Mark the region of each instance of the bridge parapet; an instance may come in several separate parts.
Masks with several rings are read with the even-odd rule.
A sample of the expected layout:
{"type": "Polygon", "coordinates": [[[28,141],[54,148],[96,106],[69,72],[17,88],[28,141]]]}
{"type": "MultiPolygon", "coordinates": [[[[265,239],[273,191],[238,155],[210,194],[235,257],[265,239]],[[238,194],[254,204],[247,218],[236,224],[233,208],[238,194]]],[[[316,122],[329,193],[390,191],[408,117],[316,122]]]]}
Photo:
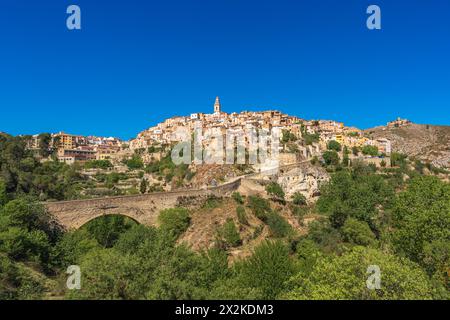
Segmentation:
{"type": "Polygon", "coordinates": [[[210,194],[218,197],[228,196],[238,188],[242,179],[238,178],[232,182],[211,188],[196,190],[186,190],[178,191],[153,193],[141,195],[125,196],[68,201],[54,202],[48,202],[44,204],[49,212],[61,226],[67,229],[77,229],[89,221],[100,216],[115,214],[124,215],[129,217],[142,224],[149,225],[156,225],[158,215],[161,210],[174,207],[181,204],[179,199],[186,198],[198,199],[207,198],[210,194]]]}

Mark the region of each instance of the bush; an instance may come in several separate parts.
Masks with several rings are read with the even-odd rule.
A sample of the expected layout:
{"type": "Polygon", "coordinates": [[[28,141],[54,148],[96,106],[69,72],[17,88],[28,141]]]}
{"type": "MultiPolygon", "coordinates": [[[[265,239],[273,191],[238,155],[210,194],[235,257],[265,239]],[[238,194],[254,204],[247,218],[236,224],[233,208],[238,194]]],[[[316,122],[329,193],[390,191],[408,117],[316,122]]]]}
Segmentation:
{"type": "Polygon", "coordinates": [[[377,156],[378,154],[378,147],[374,146],[366,145],[362,148],[362,153],[365,155],[377,156]]]}
{"type": "Polygon", "coordinates": [[[292,206],[291,209],[292,213],[298,218],[300,222],[302,217],[308,213],[308,207],[294,206],[292,206]]]}
{"type": "Polygon", "coordinates": [[[144,164],[141,157],[137,154],[134,154],[131,159],[125,161],[125,163],[131,171],[132,170],[138,169],[142,169],[144,168],[144,164]]]}
{"type": "Polygon", "coordinates": [[[140,186],[140,192],[141,194],[145,194],[147,191],[148,187],[148,183],[147,179],[143,178],[141,181],[140,186]]]}
{"type": "Polygon", "coordinates": [[[279,214],[275,212],[271,212],[267,214],[266,224],[269,226],[271,236],[275,238],[280,238],[288,236],[292,231],[292,228],[290,224],[279,214]]]}
{"type": "Polygon", "coordinates": [[[339,163],[339,156],[337,152],[335,151],[325,151],[322,156],[326,165],[338,165],[339,163]]]}
{"type": "Polygon", "coordinates": [[[255,216],[259,219],[263,221],[267,220],[267,215],[271,210],[269,202],[265,199],[262,198],[258,196],[250,196],[248,200],[249,201],[248,205],[252,211],[255,216]]]}
{"type": "Polygon", "coordinates": [[[245,203],[244,202],[244,200],[242,196],[239,192],[233,192],[232,197],[236,202],[236,203],[241,204],[245,203]]]}
{"type": "Polygon", "coordinates": [[[281,298],[291,299],[334,300],[401,300],[432,299],[432,288],[426,274],[415,264],[405,259],[370,248],[356,246],[351,250],[339,256],[325,257],[318,259],[311,271],[306,277],[302,272],[289,281],[294,289],[281,298]],[[368,291],[367,284],[370,274],[367,270],[370,265],[380,266],[381,274],[381,285],[379,289],[368,291]]]}
{"type": "Polygon", "coordinates": [[[167,231],[177,238],[184,232],[186,231],[190,224],[190,218],[188,210],[184,208],[172,208],[170,209],[166,209],[161,211],[158,219],[160,224],[160,228],[165,231],[167,231]]]}
{"type": "Polygon", "coordinates": [[[338,152],[341,151],[342,148],[340,143],[334,140],[332,140],[328,142],[327,147],[328,150],[333,150],[338,152]]]}
{"type": "Polygon", "coordinates": [[[85,164],[85,168],[90,169],[90,168],[94,168],[105,169],[113,167],[112,163],[108,160],[90,160],[92,161],[87,161],[85,164]]]}
{"type": "Polygon", "coordinates": [[[214,195],[209,195],[202,207],[203,208],[209,209],[213,209],[219,207],[222,202],[222,199],[214,195]]]}
{"type": "Polygon", "coordinates": [[[240,223],[245,225],[249,225],[245,210],[246,209],[242,206],[238,206],[236,209],[238,220],[240,223]]]}
{"type": "Polygon", "coordinates": [[[367,246],[375,244],[375,236],[366,222],[360,221],[353,218],[348,218],[345,222],[341,230],[341,233],[343,237],[344,241],[352,243],[358,245],[367,246]]]}
{"type": "Polygon", "coordinates": [[[314,134],[310,134],[305,132],[304,134],[303,132],[303,138],[306,145],[313,145],[311,144],[319,142],[320,139],[320,135],[316,133],[314,134]]]}
{"type": "Polygon", "coordinates": [[[223,225],[217,230],[217,234],[216,239],[218,243],[219,247],[225,247],[223,248],[231,247],[235,247],[241,245],[241,241],[239,233],[237,229],[233,220],[234,219],[228,218],[224,225],[223,225]]]}
{"type": "Polygon", "coordinates": [[[295,269],[293,262],[289,256],[289,249],[286,245],[279,241],[273,242],[266,241],[259,245],[251,256],[242,263],[237,266],[238,276],[244,286],[258,289],[262,291],[263,299],[275,299],[279,293],[283,291],[286,282],[293,274],[295,269]]]}
{"type": "Polygon", "coordinates": [[[272,182],[268,184],[265,189],[268,194],[280,199],[284,199],[285,195],[284,191],[283,190],[279,184],[275,182],[272,182]]]}
{"type": "Polygon", "coordinates": [[[296,205],[305,205],[307,203],[306,198],[302,193],[298,192],[297,192],[292,195],[293,200],[293,203],[296,205]]]}
{"type": "Polygon", "coordinates": [[[127,217],[120,215],[107,215],[94,219],[82,227],[101,245],[108,248],[113,246],[118,239],[120,235],[131,227],[135,222],[131,219],[127,217]]]}

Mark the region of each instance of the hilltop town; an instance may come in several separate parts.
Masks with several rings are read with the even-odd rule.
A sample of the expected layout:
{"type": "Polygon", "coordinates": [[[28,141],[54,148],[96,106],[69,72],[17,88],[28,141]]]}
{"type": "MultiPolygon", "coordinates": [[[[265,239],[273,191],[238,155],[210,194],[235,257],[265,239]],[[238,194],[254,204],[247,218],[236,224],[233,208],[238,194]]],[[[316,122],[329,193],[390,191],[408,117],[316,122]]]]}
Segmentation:
{"type": "MultiPolygon", "coordinates": [[[[153,267],[165,264],[172,251],[189,250],[172,260],[176,268],[187,257],[196,257],[190,264],[196,270],[215,261],[224,270],[258,261],[269,266],[259,273],[250,265],[248,286],[253,285],[253,277],[277,272],[279,262],[292,263],[306,270],[316,267],[317,261],[339,259],[344,252],[366,250],[370,253],[384,245],[404,259],[404,252],[411,252],[411,258],[428,268],[428,257],[440,261],[442,247],[448,239],[445,227],[448,223],[448,158],[449,127],[420,125],[399,118],[384,126],[362,131],[331,120],[307,120],[274,111],[227,113],[222,110],[221,100],[217,97],[211,114],[194,113],[188,116],[170,118],[140,133],[131,142],[109,137],[83,137],[62,132],[17,137],[0,133],[0,209],[6,218],[0,236],[1,249],[27,272],[34,274],[38,272],[22,262],[21,258],[40,259],[43,266],[47,263],[46,257],[64,257],[56,266],[81,262],[84,270],[100,270],[100,274],[110,274],[109,265],[120,271],[130,258],[143,252],[160,256],[159,250],[170,250],[153,267]],[[173,156],[177,147],[195,139],[196,129],[203,133],[213,129],[217,135],[202,135],[201,147],[220,146],[219,138],[230,133],[257,131],[260,138],[264,131],[280,131],[269,140],[271,156],[276,155],[278,162],[277,170],[265,171],[261,163],[250,163],[253,142],[244,135],[245,163],[176,163],[173,156]],[[418,235],[426,240],[423,260],[409,244],[415,243],[418,235]],[[49,235],[29,231],[28,222],[49,221],[49,225],[30,227],[48,229],[49,235]],[[56,226],[64,236],[51,241],[56,226]],[[25,216],[24,228],[18,230],[16,220],[25,216]],[[35,212],[47,215],[39,219],[35,212]],[[403,226],[405,216],[412,217],[403,226]]],[[[41,278],[50,284],[35,291],[37,296],[45,295],[50,298],[70,297],[73,292],[62,289],[58,279],[42,274],[41,278]]],[[[433,279],[425,296],[448,297],[444,290],[446,265],[441,264],[433,279]]],[[[208,288],[197,297],[226,298],[221,292],[216,293],[208,288]]],[[[229,286],[216,285],[227,294],[241,279],[235,278],[229,286]]],[[[79,297],[98,297],[97,290],[82,290],[79,297]]],[[[132,263],[133,268],[152,259],[145,256],[132,263]]],[[[214,274],[218,269],[214,268],[194,278],[201,279],[204,274],[214,274]]],[[[397,270],[402,270],[406,261],[399,258],[397,270]]],[[[96,288],[98,281],[86,282],[89,288],[96,288]]],[[[160,274],[174,274],[170,268],[160,274]]],[[[367,269],[365,265],[360,271],[364,277],[367,269]]],[[[289,292],[289,288],[282,288],[280,292],[289,292]]],[[[96,279],[91,272],[87,279],[96,279]]],[[[109,297],[109,289],[102,296],[109,297]]]]}
{"type": "MultiPolygon", "coordinates": [[[[277,128],[284,132],[290,132],[292,139],[284,137],[288,142],[301,141],[301,143],[288,143],[287,147],[283,146],[285,153],[298,153],[297,156],[303,159],[321,156],[322,152],[326,150],[330,141],[335,141],[349,150],[366,150],[365,155],[388,157],[392,153],[391,142],[382,136],[372,140],[365,136],[363,131],[353,127],[346,127],[344,123],[331,120],[307,120],[285,114],[274,110],[255,112],[226,113],[222,109],[219,97],[217,97],[214,104],[213,112],[209,114],[201,113],[193,113],[187,116],[175,116],[139,133],[136,138],[126,142],[116,138],[86,137],[59,132],[50,136],[48,143],[49,149],[55,150],[59,161],[71,164],[78,161],[101,160],[110,160],[117,163],[139,151],[145,164],[162,158],[164,147],[175,143],[180,140],[176,133],[181,128],[193,131],[196,124],[200,123],[203,130],[214,129],[218,130],[224,134],[227,129],[240,130],[244,131],[249,128],[264,129],[270,131],[277,128]],[[366,146],[374,147],[372,150],[366,146]],[[376,148],[376,152],[372,151],[376,148]],[[141,152],[145,150],[149,152],[141,152]]],[[[42,139],[47,138],[40,135],[35,135],[30,138],[28,145],[30,149],[39,149],[42,144],[42,139]]],[[[406,120],[398,119],[387,124],[393,127],[407,126],[410,122],[406,120]]],[[[206,139],[202,142],[206,145],[210,142],[206,139]]]]}
{"type": "MultiPolygon", "coordinates": [[[[204,188],[231,181],[237,177],[267,170],[266,164],[250,162],[253,139],[246,136],[242,138],[246,154],[243,162],[212,164],[199,163],[191,160],[180,166],[174,164],[171,153],[180,141],[190,140],[198,130],[203,134],[199,140],[203,148],[214,147],[212,153],[230,147],[225,136],[231,133],[260,132],[280,132],[277,143],[268,141],[272,148],[268,152],[270,157],[276,147],[276,166],[285,166],[306,162],[311,165],[303,170],[279,175],[279,183],[289,195],[299,191],[309,201],[313,201],[319,193],[321,184],[329,178],[327,171],[334,171],[363,162],[381,170],[397,167],[409,157],[410,166],[447,177],[450,155],[448,151],[449,132],[448,127],[425,126],[417,125],[406,119],[397,118],[384,126],[366,130],[361,130],[333,120],[308,120],[285,114],[277,110],[226,113],[223,109],[218,96],[210,113],[197,113],[169,118],[139,133],[136,138],[126,142],[113,137],[78,136],[62,132],[51,134],[42,134],[24,137],[27,146],[42,163],[51,160],[76,166],[87,180],[77,193],[78,197],[91,197],[121,195],[191,188],[204,188]],[[217,143],[217,137],[224,137],[223,145],[217,143]],[[213,131],[215,135],[208,135],[207,131],[213,131]]],[[[233,137],[231,150],[237,149],[233,137]]],[[[252,185],[248,189],[258,189],[258,186],[252,185]]]]}

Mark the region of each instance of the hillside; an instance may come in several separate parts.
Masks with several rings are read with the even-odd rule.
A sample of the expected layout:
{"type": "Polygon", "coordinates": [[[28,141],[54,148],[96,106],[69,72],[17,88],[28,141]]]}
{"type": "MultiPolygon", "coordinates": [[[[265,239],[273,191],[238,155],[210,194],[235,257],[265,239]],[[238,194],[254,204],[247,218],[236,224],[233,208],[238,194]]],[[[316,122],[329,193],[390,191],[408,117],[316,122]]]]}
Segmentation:
{"type": "Polygon", "coordinates": [[[398,128],[382,126],[365,130],[364,133],[369,137],[373,139],[384,138],[391,140],[393,151],[406,154],[411,157],[415,157],[423,161],[432,163],[435,167],[446,168],[450,167],[450,126],[440,126],[412,124],[398,128]]]}

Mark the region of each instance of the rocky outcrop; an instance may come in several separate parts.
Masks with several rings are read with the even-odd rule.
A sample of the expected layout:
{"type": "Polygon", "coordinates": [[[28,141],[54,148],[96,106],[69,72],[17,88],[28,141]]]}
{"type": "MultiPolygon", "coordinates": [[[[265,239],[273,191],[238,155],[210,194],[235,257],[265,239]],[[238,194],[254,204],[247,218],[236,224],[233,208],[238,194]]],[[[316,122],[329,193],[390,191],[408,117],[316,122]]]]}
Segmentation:
{"type": "Polygon", "coordinates": [[[286,199],[290,199],[294,193],[299,192],[305,196],[308,202],[314,202],[317,198],[320,192],[320,189],[323,184],[329,181],[330,175],[322,168],[306,164],[301,167],[293,168],[284,172],[280,172],[277,178],[277,181],[286,193],[286,199]]]}
{"type": "Polygon", "coordinates": [[[410,124],[400,127],[378,127],[365,130],[365,134],[369,137],[374,139],[381,138],[386,138],[392,142],[392,151],[403,153],[407,155],[430,163],[439,168],[450,168],[450,126],[437,126],[429,125],[410,124]]]}

